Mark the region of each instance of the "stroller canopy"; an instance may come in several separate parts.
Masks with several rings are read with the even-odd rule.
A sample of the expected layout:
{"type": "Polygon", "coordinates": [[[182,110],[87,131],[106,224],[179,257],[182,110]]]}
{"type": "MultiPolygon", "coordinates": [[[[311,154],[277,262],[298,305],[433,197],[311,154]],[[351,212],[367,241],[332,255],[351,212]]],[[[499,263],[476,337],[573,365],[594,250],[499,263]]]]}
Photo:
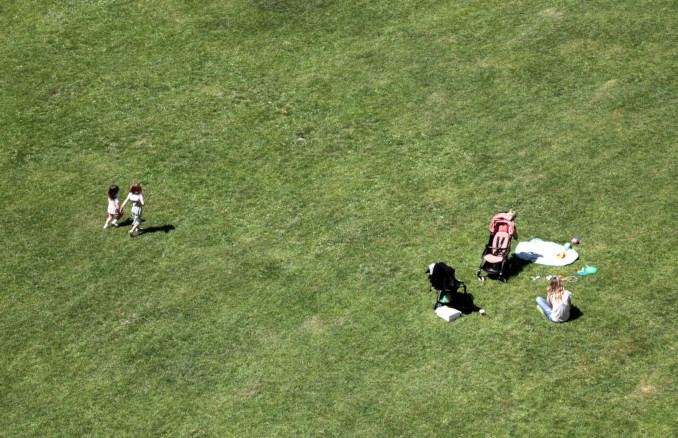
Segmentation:
{"type": "Polygon", "coordinates": [[[508,233],[511,237],[514,233],[514,223],[512,219],[512,215],[509,213],[497,213],[493,218],[490,223],[489,228],[491,234],[494,235],[498,232],[503,232],[508,233]]]}

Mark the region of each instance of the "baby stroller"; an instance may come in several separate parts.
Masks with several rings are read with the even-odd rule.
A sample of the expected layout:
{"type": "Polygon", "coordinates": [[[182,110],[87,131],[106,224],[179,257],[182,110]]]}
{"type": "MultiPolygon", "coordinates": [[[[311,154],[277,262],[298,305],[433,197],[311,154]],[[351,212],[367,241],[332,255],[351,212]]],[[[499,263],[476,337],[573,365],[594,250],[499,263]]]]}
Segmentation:
{"type": "Polygon", "coordinates": [[[436,290],[436,301],[433,307],[434,310],[443,305],[449,305],[452,303],[454,294],[456,294],[460,287],[463,287],[464,292],[466,295],[466,287],[464,283],[455,278],[455,269],[441,262],[439,263],[432,263],[429,267],[426,272],[429,276],[430,286],[436,290]]]}
{"type": "Polygon", "coordinates": [[[509,266],[508,258],[511,248],[511,241],[515,231],[513,219],[513,215],[507,212],[500,212],[493,217],[489,226],[490,232],[489,239],[482,255],[482,260],[477,274],[478,280],[485,281],[486,277],[482,275],[481,271],[485,271],[490,276],[498,275],[498,279],[501,284],[506,283],[509,266]]]}

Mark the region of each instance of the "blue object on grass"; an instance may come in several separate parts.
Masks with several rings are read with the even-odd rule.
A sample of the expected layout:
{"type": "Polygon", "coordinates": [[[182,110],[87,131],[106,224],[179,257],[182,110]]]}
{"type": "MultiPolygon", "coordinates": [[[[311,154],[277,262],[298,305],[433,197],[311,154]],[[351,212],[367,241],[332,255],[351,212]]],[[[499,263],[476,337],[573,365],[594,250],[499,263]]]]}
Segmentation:
{"type": "Polygon", "coordinates": [[[592,266],[589,266],[587,265],[577,272],[580,275],[586,275],[597,272],[597,268],[592,266]]]}

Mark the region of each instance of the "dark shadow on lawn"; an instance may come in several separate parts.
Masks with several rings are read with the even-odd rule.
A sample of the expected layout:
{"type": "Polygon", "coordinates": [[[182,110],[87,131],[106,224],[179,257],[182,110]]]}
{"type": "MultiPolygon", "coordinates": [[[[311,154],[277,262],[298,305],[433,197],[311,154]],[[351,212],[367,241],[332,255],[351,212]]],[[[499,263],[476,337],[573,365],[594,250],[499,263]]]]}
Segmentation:
{"type": "Polygon", "coordinates": [[[161,232],[168,233],[171,231],[175,229],[175,226],[170,224],[166,224],[168,225],[149,227],[139,231],[139,235],[142,235],[152,233],[161,232]]]}
{"type": "Polygon", "coordinates": [[[519,258],[514,254],[513,254],[508,261],[509,265],[508,274],[508,278],[512,278],[519,275],[524,269],[524,267],[533,263],[529,261],[519,258]]]}
{"type": "Polygon", "coordinates": [[[126,219],[123,221],[118,223],[119,226],[121,227],[130,226],[133,224],[133,220],[131,219],[126,219]]]}
{"type": "Polygon", "coordinates": [[[474,298],[472,294],[468,293],[464,282],[459,281],[454,291],[445,293],[450,300],[443,304],[458,310],[467,315],[480,310],[480,308],[474,304],[474,298]]]}
{"type": "Polygon", "coordinates": [[[468,293],[457,293],[450,299],[450,306],[462,312],[462,314],[468,315],[474,312],[479,312],[480,308],[474,304],[474,298],[472,294],[468,293]]]}
{"type": "Polygon", "coordinates": [[[576,306],[572,306],[570,310],[570,317],[567,322],[570,322],[575,320],[583,316],[583,312],[577,307],[576,306]]]}

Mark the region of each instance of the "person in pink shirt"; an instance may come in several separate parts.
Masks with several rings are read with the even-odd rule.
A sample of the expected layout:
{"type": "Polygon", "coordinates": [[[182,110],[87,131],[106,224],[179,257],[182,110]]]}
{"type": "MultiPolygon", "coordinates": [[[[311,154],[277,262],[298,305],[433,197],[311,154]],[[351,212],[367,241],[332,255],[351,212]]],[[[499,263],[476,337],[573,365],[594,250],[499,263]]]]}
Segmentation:
{"type": "Polygon", "coordinates": [[[116,227],[119,226],[117,222],[123,215],[123,211],[119,204],[118,191],[119,193],[119,187],[115,185],[111,185],[107,193],[108,199],[108,217],[103,227],[105,229],[109,228],[109,223],[116,227]]]}

